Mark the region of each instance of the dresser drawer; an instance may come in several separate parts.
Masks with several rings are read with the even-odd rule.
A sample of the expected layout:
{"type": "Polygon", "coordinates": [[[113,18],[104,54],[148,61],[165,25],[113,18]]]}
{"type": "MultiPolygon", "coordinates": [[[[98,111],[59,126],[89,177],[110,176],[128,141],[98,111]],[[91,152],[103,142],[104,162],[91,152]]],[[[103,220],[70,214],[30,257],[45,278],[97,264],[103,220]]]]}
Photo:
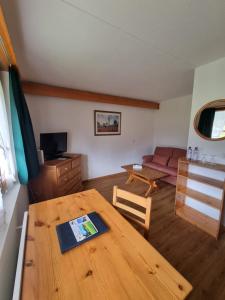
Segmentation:
{"type": "Polygon", "coordinates": [[[71,179],[78,175],[79,174],[81,174],[81,170],[79,166],[78,168],[74,169],[72,169],[69,173],[69,178],[71,179]]]}
{"type": "Polygon", "coordinates": [[[65,173],[65,174],[59,177],[58,179],[58,183],[60,187],[64,185],[65,184],[70,181],[71,177],[70,178],[70,173],[65,173]]]}
{"type": "Polygon", "coordinates": [[[64,176],[60,178],[60,180],[59,191],[60,195],[68,193],[72,188],[75,185],[79,183],[81,184],[81,174],[77,174],[77,175],[70,179],[69,177],[64,175],[64,176]]]}
{"type": "Polygon", "coordinates": [[[81,192],[83,189],[82,184],[83,183],[79,182],[73,186],[71,190],[68,191],[68,194],[73,194],[74,193],[81,192]]]}
{"type": "Polygon", "coordinates": [[[58,178],[58,183],[61,189],[62,187],[62,186],[66,184],[70,181],[74,182],[75,184],[77,181],[81,181],[81,175],[80,170],[76,169],[66,173],[58,178]]]}
{"type": "Polygon", "coordinates": [[[72,160],[72,168],[75,168],[80,167],[80,158],[75,158],[77,159],[72,160]]]}
{"type": "Polygon", "coordinates": [[[63,175],[71,170],[71,162],[67,162],[69,163],[64,164],[61,166],[57,167],[57,172],[58,176],[62,176],[63,175]]]}
{"type": "Polygon", "coordinates": [[[64,184],[60,185],[58,189],[58,192],[59,196],[65,195],[68,194],[68,193],[72,188],[74,185],[75,184],[73,180],[70,180],[64,184]]]}
{"type": "Polygon", "coordinates": [[[74,184],[78,184],[76,183],[81,182],[81,174],[80,173],[78,174],[77,175],[73,177],[72,182],[73,180],[74,184]]]}

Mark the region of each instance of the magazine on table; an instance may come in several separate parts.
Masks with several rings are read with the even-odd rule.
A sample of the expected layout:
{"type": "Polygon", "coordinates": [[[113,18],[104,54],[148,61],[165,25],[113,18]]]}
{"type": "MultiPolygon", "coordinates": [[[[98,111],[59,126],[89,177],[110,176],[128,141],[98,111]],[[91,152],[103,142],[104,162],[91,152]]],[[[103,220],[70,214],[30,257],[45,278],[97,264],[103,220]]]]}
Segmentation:
{"type": "Polygon", "coordinates": [[[56,226],[56,231],[58,236],[61,252],[63,253],[67,251],[84,243],[85,242],[102,234],[109,230],[109,228],[104,221],[100,215],[96,212],[91,212],[91,213],[84,215],[64,223],[56,226]]]}

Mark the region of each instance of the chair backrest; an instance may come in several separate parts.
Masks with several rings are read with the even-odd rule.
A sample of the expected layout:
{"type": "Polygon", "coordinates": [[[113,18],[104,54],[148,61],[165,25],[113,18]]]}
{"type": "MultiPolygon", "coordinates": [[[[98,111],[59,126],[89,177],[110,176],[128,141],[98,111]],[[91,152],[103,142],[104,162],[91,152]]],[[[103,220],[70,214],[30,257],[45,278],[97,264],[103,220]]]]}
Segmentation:
{"type": "Polygon", "coordinates": [[[116,186],[114,186],[113,193],[113,204],[114,206],[119,208],[123,211],[126,216],[145,228],[147,230],[149,230],[150,224],[150,220],[151,206],[152,200],[150,197],[146,198],[137,195],[127,191],[120,189],[116,186]],[[131,203],[135,204],[145,209],[145,213],[129,205],[131,203]],[[126,200],[126,204],[120,202],[120,198],[126,200]],[[131,214],[139,218],[140,218],[141,222],[130,215],[131,214]],[[126,212],[130,213],[128,216],[126,212]]]}

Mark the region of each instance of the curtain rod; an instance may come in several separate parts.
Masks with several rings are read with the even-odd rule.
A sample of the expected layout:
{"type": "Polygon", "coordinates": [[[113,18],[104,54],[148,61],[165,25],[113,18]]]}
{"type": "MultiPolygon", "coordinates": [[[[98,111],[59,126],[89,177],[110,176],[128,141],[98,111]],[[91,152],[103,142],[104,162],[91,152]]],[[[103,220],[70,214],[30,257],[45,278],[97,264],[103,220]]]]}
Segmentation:
{"type": "Polygon", "coordinates": [[[1,35],[0,36],[0,46],[8,62],[8,63],[10,67],[11,63],[10,57],[4,43],[4,41],[1,35]]]}
{"type": "Polygon", "coordinates": [[[10,37],[8,29],[4,16],[2,7],[0,4],[0,60],[1,70],[8,70],[8,68],[10,65],[11,64],[16,65],[16,58],[13,47],[10,37]]]}

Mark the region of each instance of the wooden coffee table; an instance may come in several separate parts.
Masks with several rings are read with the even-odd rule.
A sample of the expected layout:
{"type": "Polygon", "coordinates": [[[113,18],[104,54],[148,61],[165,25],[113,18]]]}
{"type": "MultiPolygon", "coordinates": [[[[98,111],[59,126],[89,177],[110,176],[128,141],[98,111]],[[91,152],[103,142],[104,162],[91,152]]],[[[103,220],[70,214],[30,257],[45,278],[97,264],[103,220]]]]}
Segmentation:
{"type": "Polygon", "coordinates": [[[140,170],[133,169],[133,164],[129,165],[122,166],[123,170],[124,169],[128,172],[129,176],[127,182],[126,180],[126,184],[128,184],[132,182],[135,179],[139,180],[149,185],[149,187],[146,193],[145,194],[146,197],[152,192],[156,190],[158,187],[156,181],[164,177],[168,176],[169,175],[165,173],[148,167],[142,166],[142,169],[140,170]]]}

